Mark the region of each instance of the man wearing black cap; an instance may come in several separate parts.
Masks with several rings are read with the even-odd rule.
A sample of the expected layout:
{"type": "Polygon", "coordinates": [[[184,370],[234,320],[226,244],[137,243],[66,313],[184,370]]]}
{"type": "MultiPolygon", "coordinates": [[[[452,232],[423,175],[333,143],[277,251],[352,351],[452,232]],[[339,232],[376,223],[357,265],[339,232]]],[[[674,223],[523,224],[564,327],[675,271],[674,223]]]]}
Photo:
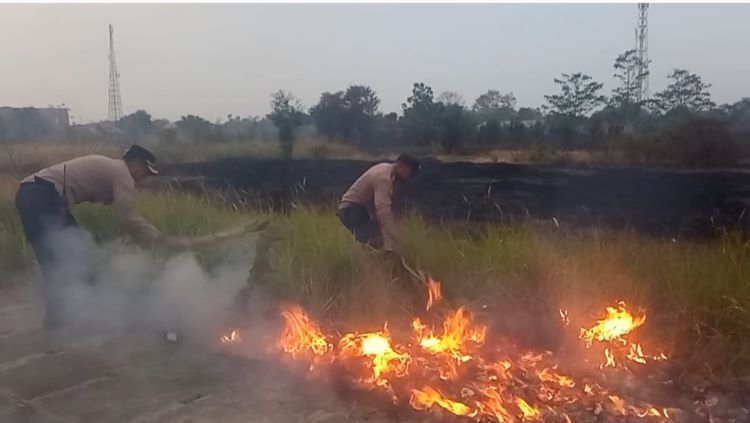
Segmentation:
{"type": "Polygon", "coordinates": [[[354,236],[358,242],[377,248],[381,247],[386,250],[400,255],[402,250],[401,236],[395,224],[391,207],[393,189],[396,182],[407,183],[420,171],[420,163],[416,158],[405,154],[400,156],[392,163],[382,163],[375,165],[369,169],[357,179],[342,197],[338,210],[338,216],[342,223],[354,236]]]}
{"type": "Polygon", "coordinates": [[[17,208],[27,240],[31,244],[42,272],[46,311],[45,328],[54,329],[60,327],[64,300],[61,295],[62,285],[72,279],[88,279],[84,276],[72,278],[62,266],[67,262],[74,262],[86,273],[90,264],[86,251],[77,253],[75,248],[80,248],[74,240],[90,239],[77,224],[70,211],[74,205],[85,202],[113,205],[115,215],[123,228],[142,244],[158,244],[175,249],[186,249],[202,244],[237,235],[229,232],[220,235],[197,238],[176,237],[163,234],[154,226],[135,212],[136,183],[158,173],[154,166],[156,159],[149,150],[133,144],[119,160],[99,155],[87,155],[48,167],[22,180],[15,199],[17,208]]]}

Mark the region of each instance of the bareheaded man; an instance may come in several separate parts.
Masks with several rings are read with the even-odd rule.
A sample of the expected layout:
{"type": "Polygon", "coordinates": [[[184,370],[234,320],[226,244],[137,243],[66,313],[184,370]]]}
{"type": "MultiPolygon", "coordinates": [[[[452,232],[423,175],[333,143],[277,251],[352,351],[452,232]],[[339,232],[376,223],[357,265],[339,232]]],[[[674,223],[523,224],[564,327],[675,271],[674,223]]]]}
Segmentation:
{"type": "Polygon", "coordinates": [[[135,212],[136,184],[158,173],[154,166],[156,158],[149,150],[137,145],[132,145],[119,160],[97,155],[87,155],[48,167],[22,180],[15,198],[16,206],[27,239],[35,254],[42,274],[45,309],[44,327],[50,331],[64,326],[65,297],[62,293],[73,278],[65,269],[72,267],[84,268],[81,274],[93,274],[92,257],[86,257],[86,249],[76,245],[81,239],[92,239],[77,223],[71,212],[72,206],[85,202],[113,205],[114,213],[122,228],[141,244],[160,245],[173,249],[182,250],[234,236],[240,235],[239,231],[194,238],[169,236],[164,234],[135,212]]]}
{"type": "Polygon", "coordinates": [[[338,216],[342,223],[354,236],[358,242],[388,251],[400,256],[402,252],[402,243],[399,231],[395,224],[392,209],[392,196],[395,182],[407,183],[420,172],[420,162],[410,155],[402,154],[392,163],[381,163],[373,166],[358,178],[343,196],[338,209],[338,216]]]}

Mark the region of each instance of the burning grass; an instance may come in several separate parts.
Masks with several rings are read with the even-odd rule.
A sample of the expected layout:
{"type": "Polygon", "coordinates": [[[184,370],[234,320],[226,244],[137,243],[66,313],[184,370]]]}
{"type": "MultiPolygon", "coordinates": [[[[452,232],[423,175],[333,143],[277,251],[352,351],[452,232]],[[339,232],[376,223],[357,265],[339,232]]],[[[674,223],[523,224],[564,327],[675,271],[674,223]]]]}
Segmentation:
{"type": "MultiPolygon", "coordinates": [[[[667,357],[662,354],[652,357],[618,354],[636,344],[630,339],[645,320],[645,315],[636,315],[620,302],[606,310],[591,326],[581,328],[580,340],[570,331],[568,351],[561,354],[519,346],[508,338],[491,339],[487,326],[462,307],[424,316],[434,321],[444,316],[441,325],[426,325],[419,317],[412,320],[410,333],[402,328],[376,330],[369,332],[342,332],[316,322],[299,306],[285,307],[282,312],[284,324],[276,346],[291,360],[306,363],[313,377],[325,377],[332,374],[358,389],[374,391],[389,396],[396,405],[409,405],[416,411],[447,413],[483,422],[510,422],[533,421],[561,422],[637,418],[653,421],[671,421],[670,408],[662,404],[655,404],[612,382],[634,377],[632,367],[650,368],[651,373],[667,357]],[[590,351],[611,351],[604,358],[590,351]],[[575,376],[564,373],[561,368],[577,372],[575,376]]],[[[425,293],[433,306],[440,302],[433,294],[425,293]]],[[[431,293],[437,282],[432,280],[431,293]]]]}
{"type": "MultiPolygon", "coordinates": [[[[636,339],[624,345],[617,341],[608,351],[614,361],[655,358],[663,351],[669,356],[675,380],[690,383],[705,378],[729,387],[750,378],[750,248],[741,237],[729,234],[712,241],[700,243],[655,239],[631,233],[594,229],[576,231],[539,228],[531,224],[507,226],[475,225],[471,230],[428,223],[411,214],[402,221],[407,234],[407,260],[442,282],[441,290],[431,290],[434,304],[441,295],[446,300],[430,307],[429,314],[446,307],[456,310],[461,306],[486,320],[488,333],[503,333],[522,344],[545,350],[559,347],[559,326],[566,320],[575,337],[595,348],[614,334],[624,335],[621,325],[641,324],[637,333],[659,341],[657,351],[636,339]],[[602,328],[603,332],[580,334],[575,331],[603,317],[599,314],[609,306],[617,316],[619,299],[634,307],[631,322],[625,318],[602,328]],[[640,310],[648,310],[648,321],[641,322],[640,310]]],[[[395,322],[407,322],[406,327],[427,308],[426,286],[416,295],[411,277],[399,273],[394,263],[357,245],[329,210],[299,207],[286,217],[278,217],[269,237],[277,238],[269,258],[269,272],[261,283],[273,296],[289,303],[299,303],[314,316],[326,316],[326,320],[347,322],[363,334],[388,331],[395,338],[402,335],[395,322]]],[[[174,234],[200,234],[229,226],[258,214],[175,191],[143,194],[138,208],[159,226],[174,234]]],[[[28,269],[32,257],[25,245],[12,201],[12,184],[0,194],[0,265],[6,273],[28,269]]],[[[104,241],[118,234],[109,208],[88,206],[76,210],[79,221],[104,241]]],[[[441,326],[423,319],[424,343],[436,349],[444,348],[438,339],[441,326]]],[[[366,344],[375,348],[388,349],[374,337],[366,344]]],[[[599,366],[607,356],[603,348],[597,353],[599,366]]],[[[398,356],[398,343],[390,343],[391,350],[398,356]]],[[[457,353],[448,349],[440,353],[455,357],[457,353]]],[[[353,345],[360,345],[365,339],[351,339],[353,345]]]]}

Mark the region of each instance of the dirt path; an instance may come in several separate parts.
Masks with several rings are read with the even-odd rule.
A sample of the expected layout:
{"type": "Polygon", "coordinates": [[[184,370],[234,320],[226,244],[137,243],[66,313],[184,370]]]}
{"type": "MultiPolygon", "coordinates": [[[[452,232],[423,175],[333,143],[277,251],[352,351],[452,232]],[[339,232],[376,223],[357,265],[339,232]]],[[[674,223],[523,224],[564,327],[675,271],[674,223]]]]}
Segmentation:
{"type": "Polygon", "coordinates": [[[0,423],[47,423],[100,422],[112,423],[189,422],[232,423],[265,422],[272,423],[303,422],[315,423],[367,421],[371,422],[388,421],[382,413],[340,400],[330,390],[293,377],[281,368],[262,361],[236,358],[189,343],[171,344],[161,339],[157,333],[125,334],[68,337],[62,341],[44,332],[39,326],[41,312],[39,304],[33,301],[20,302],[0,301],[0,423]]]}

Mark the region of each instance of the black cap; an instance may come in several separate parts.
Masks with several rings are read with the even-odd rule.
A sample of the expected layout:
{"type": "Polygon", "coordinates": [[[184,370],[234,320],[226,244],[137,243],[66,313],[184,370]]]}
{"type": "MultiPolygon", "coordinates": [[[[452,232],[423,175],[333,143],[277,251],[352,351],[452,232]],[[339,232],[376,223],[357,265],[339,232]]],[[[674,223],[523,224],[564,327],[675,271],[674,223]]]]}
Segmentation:
{"type": "Polygon", "coordinates": [[[410,167],[413,173],[419,173],[421,166],[420,161],[415,157],[408,154],[402,154],[397,157],[395,161],[398,162],[403,163],[410,167]]]}
{"type": "Polygon", "coordinates": [[[154,166],[156,162],[156,158],[153,153],[141,146],[137,145],[132,145],[125,153],[123,156],[123,160],[135,160],[139,159],[145,161],[150,172],[155,175],[159,173],[157,169],[154,166]]]}

